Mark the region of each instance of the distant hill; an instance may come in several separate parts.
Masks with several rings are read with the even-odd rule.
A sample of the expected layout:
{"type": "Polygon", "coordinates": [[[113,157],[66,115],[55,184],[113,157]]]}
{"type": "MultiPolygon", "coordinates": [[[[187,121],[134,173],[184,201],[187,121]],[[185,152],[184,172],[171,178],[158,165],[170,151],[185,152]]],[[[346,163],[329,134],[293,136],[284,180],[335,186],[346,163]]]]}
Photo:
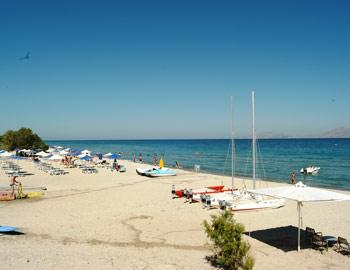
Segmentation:
{"type": "Polygon", "coordinates": [[[321,138],[350,138],[350,128],[344,127],[341,127],[334,129],[321,134],[320,137],[321,138]]]}

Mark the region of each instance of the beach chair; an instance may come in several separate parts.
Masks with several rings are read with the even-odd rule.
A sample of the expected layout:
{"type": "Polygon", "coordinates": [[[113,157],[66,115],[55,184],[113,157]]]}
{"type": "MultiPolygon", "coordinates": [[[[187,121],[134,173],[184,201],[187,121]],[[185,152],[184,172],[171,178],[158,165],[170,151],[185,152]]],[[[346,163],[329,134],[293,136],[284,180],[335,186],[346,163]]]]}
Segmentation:
{"type": "Polygon", "coordinates": [[[306,227],[305,232],[305,236],[304,241],[305,243],[308,247],[312,245],[312,238],[314,234],[317,234],[322,235],[322,233],[320,232],[316,232],[315,229],[314,229],[310,227],[306,227]]]}
{"type": "Polygon", "coordinates": [[[344,255],[350,256],[350,246],[347,240],[347,239],[340,237],[338,237],[337,245],[336,247],[336,251],[344,255]]]}
{"type": "Polygon", "coordinates": [[[319,233],[314,233],[316,234],[313,234],[311,242],[311,247],[317,250],[320,250],[321,252],[322,253],[325,249],[328,250],[328,246],[326,241],[324,240],[323,235],[319,233]]]}

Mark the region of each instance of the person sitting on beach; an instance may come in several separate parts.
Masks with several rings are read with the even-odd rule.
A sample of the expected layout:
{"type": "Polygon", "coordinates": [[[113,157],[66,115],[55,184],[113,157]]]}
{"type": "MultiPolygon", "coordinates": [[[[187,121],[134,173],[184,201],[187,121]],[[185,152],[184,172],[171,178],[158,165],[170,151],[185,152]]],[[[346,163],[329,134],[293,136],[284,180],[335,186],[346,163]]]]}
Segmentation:
{"type": "Polygon", "coordinates": [[[112,164],[113,168],[114,169],[118,171],[119,170],[119,166],[116,158],[115,160],[114,158],[113,165],[112,164]]]}

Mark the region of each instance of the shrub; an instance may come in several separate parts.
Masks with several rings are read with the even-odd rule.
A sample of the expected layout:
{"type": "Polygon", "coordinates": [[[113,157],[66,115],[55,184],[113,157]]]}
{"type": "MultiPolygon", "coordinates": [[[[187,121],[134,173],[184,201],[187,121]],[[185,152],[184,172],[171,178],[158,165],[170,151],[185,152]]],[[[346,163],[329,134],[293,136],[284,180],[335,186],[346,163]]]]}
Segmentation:
{"type": "Polygon", "coordinates": [[[242,234],[244,231],[244,226],[241,224],[236,222],[231,211],[224,211],[219,216],[211,215],[211,224],[204,220],[204,226],[206,234],[213,243],[214,259],[215,263],[227,269],[238,270],[249,270],[253,269],[254,263],[254,258],[249,254],[250,244],[242,239],[242,234]]]}
{"type": "Polygon", "coordinates": [[[9,130],[4,134],[1,137],[1,148],[3,148],[9,151],[13,151],[17,148],[22,149],[37,149],[39,148],[44,150],[48,149],[48,147],[37,134],[33,133],[31,129],[27,128],[21,128],[17,131],[9,130]]]}

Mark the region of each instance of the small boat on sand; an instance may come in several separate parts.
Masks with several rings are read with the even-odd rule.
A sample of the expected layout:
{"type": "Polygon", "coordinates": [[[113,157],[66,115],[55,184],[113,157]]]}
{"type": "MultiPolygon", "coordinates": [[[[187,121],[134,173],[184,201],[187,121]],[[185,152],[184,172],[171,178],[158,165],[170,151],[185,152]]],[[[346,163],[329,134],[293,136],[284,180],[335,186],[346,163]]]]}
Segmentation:
{"type": "Polygon", "coordinates": [[[151,177],[155,177],[172,176],[176,176],[176,172],[175,171],[168,168],[158,168],[160,169],[155,169],[148,171],[147,170],[144,174],[147,176],[151,177]]]}
{"type": "Polygon", "coordinates": [[[159,169],[159,167],[151,167],[146,168],[137,168],[136,171],[138,175],[145,176],[146,174],[146,172],[148,172],[159,169]]]}
{"type": "Polygon", "coordinates": [[[320,168],[321,167],[310,166],[309,167],[305,167],[300,169],[300,173],[305,174],[317,174],[319,172],[320,168]]]}
{"type": "Polygon", "coordinates": [[[231,191],[231,189],[225,189],[225,186],[223,185],[214,186],[210,186],[202,188],[193,189],[189,188],[177,190],[175,189],[175,185],[173,185],[172,188],[172,198],[178,198],[185,197],[187,202],[188,201],[191,203],[195,202],[199,202],[201,200],[201,196],[209,194],[213,194],[220,193],[228,191],[231,191]]]}

